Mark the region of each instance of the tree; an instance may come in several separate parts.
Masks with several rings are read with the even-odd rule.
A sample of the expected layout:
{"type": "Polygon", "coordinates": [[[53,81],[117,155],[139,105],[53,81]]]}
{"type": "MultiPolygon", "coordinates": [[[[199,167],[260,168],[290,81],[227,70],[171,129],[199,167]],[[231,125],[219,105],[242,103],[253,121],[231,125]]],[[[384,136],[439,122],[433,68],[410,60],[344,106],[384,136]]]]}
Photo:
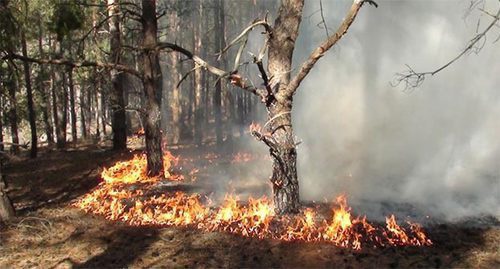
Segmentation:
{"type": "MultiPolygon", "coordinates": [[[[112,122],[113,140],[113,149],[120,150],[126,149],[127,135],[126,119],[123,83],[123,75],[115,69],[110,69],[112,88],[111,97],[112,122]]],[[[121,34],[119,13],[120,13],[118,0],[108,0],[108,16],[112,18],[109,20],[110,44],[110,62],[119,64],[121,61],[121,34]]]]}
{"type": "Polygon", "coordinates": [[[157,30],[156,1],[148,0],[142,0],[142,16],[141,20],[142,24],[142,47],[143,89],[146,97],[145,118],[144,124],[146,143],[147,160],[148,174],[152,176],[160,175],[163,171],[163,153],[161,145],[162,137],[160,129],[161,117],[162,75],[159,63],[159,52],[157,49],[158,42],[157,37],[157,30]]]}
{"type": "Polygon", "coordinates": [[[183,54],[200,66],[210,72],[222,78],[226,78],[234,85],[246,91],[258,96],[268,111],[268,120],[263,128],[253,128],[252,134],[269,147],[271,157],[273,161],[273,171],[270,179],[273,189],[275,212],[279,214],[298,213],[300,204],[299,193],[299,186],[296,166],[297,154],[292,125],[292,117],[293,97],[303,80],[322,56],[345,35],[363,5],[367,3],[377,6],[375,2],[368,0],[354,0],[352,5],[344,20],[336,32],[321,43],[301,66],[295,76],[291,78],[293,53],[298,35],[303,12],[304,0],[282,0],[274,25],[270,25],[266,19],[256,21],[248,27],[222,50],[221,54],[225,52],[235,44],[241,43],[234,70],[228,72],[209,64],[204,60],[183,48],[171,43],[161,43],[160,48],[168,48],[183,54]],[[257,66],[263,81],[263,87],[255,87],[238,73],[238,60],[245,45],[248,33],[257,26],[262,26],[266,34],[266,41],[264,46],[257,55],[253,56],[253,61],[257,66]],[[262,59],[267,49],[268,61],[267,69],[263,67],[262,59]]]}

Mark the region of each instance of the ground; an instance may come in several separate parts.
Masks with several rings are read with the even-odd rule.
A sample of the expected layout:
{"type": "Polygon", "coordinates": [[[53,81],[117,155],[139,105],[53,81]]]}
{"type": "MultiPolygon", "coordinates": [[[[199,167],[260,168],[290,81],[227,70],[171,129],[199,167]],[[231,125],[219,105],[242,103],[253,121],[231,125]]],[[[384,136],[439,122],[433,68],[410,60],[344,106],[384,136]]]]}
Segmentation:
{"type": "MultiPolygon", "coordinates": [[[[122,223],[108,221],[98,216],[87,214],[71,206],[71,201],[88,192],[98,184],[100,168],[131,156],[131,152],[113,152],[107,148],[83,147],[65,151],[42,151],[40,159],[32,160],[22,158],[9,161],[4,168],[9,193],[19,214],[15,220],[0,227],[0,268],[147,268],[151,267],[168,268],[221,268],[249,267],[256,268],[281,267],[306,268],[334,267],[339,268],[458,268],[500,268],[500,227],[496,221],[491,221],[484,225],[470,225],[466,223],[442,223],[425,227],[434,243],[432,247],[389,247],[356,251],[337,247],[327,243],[286,242],[249,238],[218,232],[205,232],[192,228],[166,227],[131,227],[122,223]]],[[[221,167],[237,167],[229,158],[205,158],[208,149],[176,149],[173,153],[204,159],[206,169],[197,176],[201,186],[205,186],[204,178],[224,177],[229,178],[236,175],[221,174],[220,171],[245,175],[249,172],[238,168],[230,171],[221,167]]],[[[266,184],[254,186],[250,184],[248,188],[264,193],[266,184]]]]}

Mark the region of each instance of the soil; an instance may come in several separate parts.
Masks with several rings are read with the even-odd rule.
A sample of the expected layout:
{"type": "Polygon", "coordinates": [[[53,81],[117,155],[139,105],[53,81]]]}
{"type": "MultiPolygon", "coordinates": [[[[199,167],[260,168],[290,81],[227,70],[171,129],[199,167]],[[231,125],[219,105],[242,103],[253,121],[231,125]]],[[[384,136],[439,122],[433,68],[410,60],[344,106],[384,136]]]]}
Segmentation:
{"type": "MultiPolygon", "coordinates": [[[[336,247],[327,243],[282,242],[277,240],[248,238],[219,232],[205,232],[192,228],[166,227],[133,227],[120,223],[107,221],[101,217],[88,214],[70,206],[71,201],[88,192],[99,183],[100,168],[132,156],[132,152],[114,152],[108,149],[91,146],[83,146],[75,149],[64,151],[42,151],[40,157],[34,160],[22,158],[11,160],[5,165],[4,172],[8,186],[8,193],[15,205],[18,215],[14,221],[2,224],[0,228],[0,268],[186,268],[233,268],[240,267],[263,268],[275,267],[294,268],[461,268],[500,268],[500,227],[496,220],[483,225],[471,225],[467,223],[446,223],[434,224],[424,227],[435,244],[430,247],[407,247],[367,248],[357,251],[336,247]]],[[[247,177],[251,172],[225,158],[203,158],[210,149],[181,149],[174,151],[184,157],[193,156],[195,163],[206,168],[198,174],[199,186],[213,186],[208,182],[215,177],[235,178],[226,173],[234,173],[247,177]],[[198,159],[204,159],[203,166],[198,159]]],[[[257,184],[247,181],[248,188],[261,192],[266,192],[267,183],[257,184]]]]}

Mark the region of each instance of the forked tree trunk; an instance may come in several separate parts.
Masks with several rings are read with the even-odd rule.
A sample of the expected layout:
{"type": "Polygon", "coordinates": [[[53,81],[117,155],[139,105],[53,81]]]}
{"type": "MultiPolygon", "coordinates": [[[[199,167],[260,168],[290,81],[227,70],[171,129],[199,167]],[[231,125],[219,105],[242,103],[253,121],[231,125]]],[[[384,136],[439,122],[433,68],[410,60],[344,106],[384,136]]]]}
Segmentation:
{"type": "Polygon", "coordinates": [[[155,49],[157,45],[157,31],[156,4],[156,0],[142,0],[142,7],[143,41],[143,47],[147,48],[143,53],[142,57],[143,65],[143,85],[146,98],[146,112],[144,125],[145,129],[145,136],[148,174],[151,176],[161,175],[163,171],[163,154],[161,144],[162,139],[160,126],[161,122],[161,105],[162,87],[161,82],[162,76],[159,61],[159,52],[155,49]]]}

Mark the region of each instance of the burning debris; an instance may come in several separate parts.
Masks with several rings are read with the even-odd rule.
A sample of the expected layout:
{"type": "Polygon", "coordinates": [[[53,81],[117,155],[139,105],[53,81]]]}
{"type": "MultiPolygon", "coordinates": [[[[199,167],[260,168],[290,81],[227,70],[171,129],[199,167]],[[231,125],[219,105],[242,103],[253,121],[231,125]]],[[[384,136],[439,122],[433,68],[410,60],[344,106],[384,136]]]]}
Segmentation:
{"type": "Polygon", "coordinates": [[[378,224],[370,224],[365,217],[353,217],[345,196],[339,196],[334,204],[331,217],[325,219],[312,208],[307,208],[295,216],[275,216],[272,203],[267,197],[251,198],[245,203],[240,201],[237,196],[227,194],[223,202],[217,206],[207,197],[196,194],[189,194],[181,191],[158,194],[153,191],[156,185],[163,181],[178,181],[184,178],[180,175],[175,175],[170,172],[173,166],[178,164],[180,160],[167,151],[164,160],[164,178],[147,176],[145,155],[135,155],[131,160],[119,162],[109,168],[105,168],[101,174],[102,182],[91,192],[74,203],[75,206],[87,212],[101,215],[110,220],[121,221],[134,226],[167,226],[171,225],[192,227],[207,231],[222,231],[249,237],[278,239],[288,241],[328,242],[338,246],[358,250],[364,247],[404,246],[428,246],[433,244],[426,235],[420,225],[408,222],[408,228],[398,225],[394,215],[387,217],[385,227],[378,224]]]}

